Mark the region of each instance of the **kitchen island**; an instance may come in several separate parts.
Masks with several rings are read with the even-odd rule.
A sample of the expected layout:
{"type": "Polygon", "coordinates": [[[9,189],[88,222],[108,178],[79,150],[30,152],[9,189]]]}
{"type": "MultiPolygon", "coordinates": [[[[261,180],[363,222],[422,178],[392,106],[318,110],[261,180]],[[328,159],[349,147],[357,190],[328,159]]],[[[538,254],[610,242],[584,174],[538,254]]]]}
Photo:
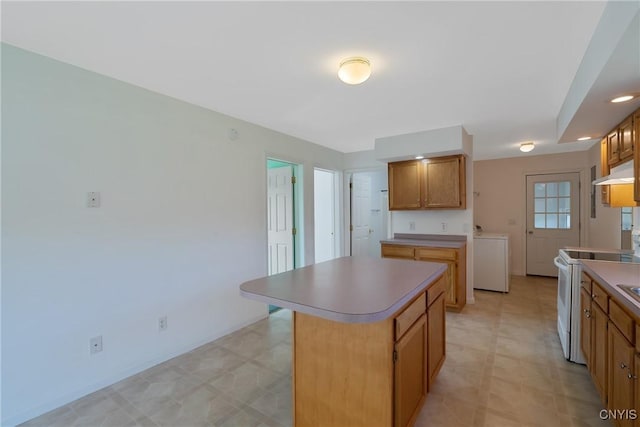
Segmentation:
{"type": "Polygon", "coordinates": [[[445,355],[445,325],[444,280],[445,264],[428,262],[420,263],[404,260],[345,257],[247,282],[239,287],[242,296],[293,310],[293,420],[295,426],[412,426],[423,403],[430,385],[442,365],[445,355]]]}

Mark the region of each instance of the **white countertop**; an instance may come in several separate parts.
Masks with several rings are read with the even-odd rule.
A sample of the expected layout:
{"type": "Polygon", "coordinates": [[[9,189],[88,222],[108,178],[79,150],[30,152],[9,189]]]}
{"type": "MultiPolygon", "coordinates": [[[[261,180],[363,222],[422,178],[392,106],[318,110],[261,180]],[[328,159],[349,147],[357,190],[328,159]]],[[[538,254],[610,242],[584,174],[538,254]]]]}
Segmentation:
{"type": "Polygon", "coordinates": [[[607,261],[581,260],[584,270],[605,287],[607,291],[628,309],[632,313],[640,318],[640,304],[635,299],[619,288],[619,284],[636,286],[640,286],[640,263],[623,263],[607,261]]]}
{"type": "Polygon", "coordinates": [[[358,257],[343,257],[337,259],[246,282],[240,286],[240,294],[248,298],[331,320],[349,323],[361,323],[381,321],[391,316],[420,293],[425,291],[431,283],[446,271],[446,264],[397,259],[358,257]]]}

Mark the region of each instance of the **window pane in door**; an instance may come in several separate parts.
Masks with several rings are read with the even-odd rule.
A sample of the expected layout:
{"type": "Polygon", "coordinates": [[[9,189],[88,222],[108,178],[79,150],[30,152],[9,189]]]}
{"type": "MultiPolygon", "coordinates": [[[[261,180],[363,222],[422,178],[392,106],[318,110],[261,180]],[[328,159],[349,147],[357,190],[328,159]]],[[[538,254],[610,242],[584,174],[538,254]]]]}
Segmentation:
{"type": "Polygon", "coordinates": [[[535,189],[536,195],[534,199],[534,228],[559,229],[570,229],[571,197],[570,199],[571,183],[568,181],[557,182],[535,183],[535,189]]]}

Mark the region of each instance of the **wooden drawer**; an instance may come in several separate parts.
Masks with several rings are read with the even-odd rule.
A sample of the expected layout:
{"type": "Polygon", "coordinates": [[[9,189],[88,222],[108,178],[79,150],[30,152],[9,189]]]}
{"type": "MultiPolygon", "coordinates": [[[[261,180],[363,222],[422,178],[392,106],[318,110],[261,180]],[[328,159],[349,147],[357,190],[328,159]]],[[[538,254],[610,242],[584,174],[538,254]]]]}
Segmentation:
{"type": "Polygon", "coordinates": [[[395,340],[399,340],[402,336],[421,315],[425,313],[426,309],[426,294],[423,293],[416,299],[395,318],[395,340]]]}
{"type": "Polygon", "coordinates": [[[458,257],[457,256],[457,249],[441,248],[417,247],[415,253],[416,259],[432,259],[447,260],[456,261],[458,257]]]}
{"type": "Polygon", "coordinates": [[[409,246],[397,245],[390,245],[382,244],[381,247],[382,257],[384,257],[414,259],[414,247],[409,246]]]}
{"type": "Polygon", "coordinates": [[[632,317],[628,314],[612,299],[609,304],[609,318],[632,345],[635,343],[635,323],[632,317]]]}
{"type": "Polygon", "coordinates": [[[427,293],[427,307],[431,305],[438,297],[440,295],[445,292],[446,286],[446,280],[444,274],[434,283],[428,288],[427,293]]]}
{"type": "Polygon", "coordinates": [[[592,288],[591,295],[592,299],[605,313],[609,313],[608,306],[608,295],[597,282],[592,282],[592,288]]]}
{"type": "Polygon", "coordinates": [[[581,287],[585,288],[588,292],[590,296],[591,294],[591,277],[585,273],[582,273],[581,278],[581,287]]]}

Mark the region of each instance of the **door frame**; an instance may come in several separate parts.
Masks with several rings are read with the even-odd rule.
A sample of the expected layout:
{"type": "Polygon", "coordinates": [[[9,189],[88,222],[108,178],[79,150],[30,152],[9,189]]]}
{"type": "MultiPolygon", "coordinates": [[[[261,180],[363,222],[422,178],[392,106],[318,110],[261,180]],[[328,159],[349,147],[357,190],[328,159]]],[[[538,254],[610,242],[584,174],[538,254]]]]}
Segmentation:
{"type": "Polygon", "coordinates": [[[575,173],[579,174],[580,187],[579,192],[579,220],[581,225],[579,233],[579,244],[587,242],[588,230],[587,216],[589,213],[589,193],[591,185],[583,185],[583,183],[590,183],[589,179],[590,167],[586,166],[582,168],[557,169],[543,170],[525,170],[522,174],[521,186],[522,202],[523,205],[521,221],[522,226],[521,229],[522,236],[521,245],[521,264],[523,268],[522,274],[526,276],[527,268],[527,176],[533,175],[575,173]]]}

